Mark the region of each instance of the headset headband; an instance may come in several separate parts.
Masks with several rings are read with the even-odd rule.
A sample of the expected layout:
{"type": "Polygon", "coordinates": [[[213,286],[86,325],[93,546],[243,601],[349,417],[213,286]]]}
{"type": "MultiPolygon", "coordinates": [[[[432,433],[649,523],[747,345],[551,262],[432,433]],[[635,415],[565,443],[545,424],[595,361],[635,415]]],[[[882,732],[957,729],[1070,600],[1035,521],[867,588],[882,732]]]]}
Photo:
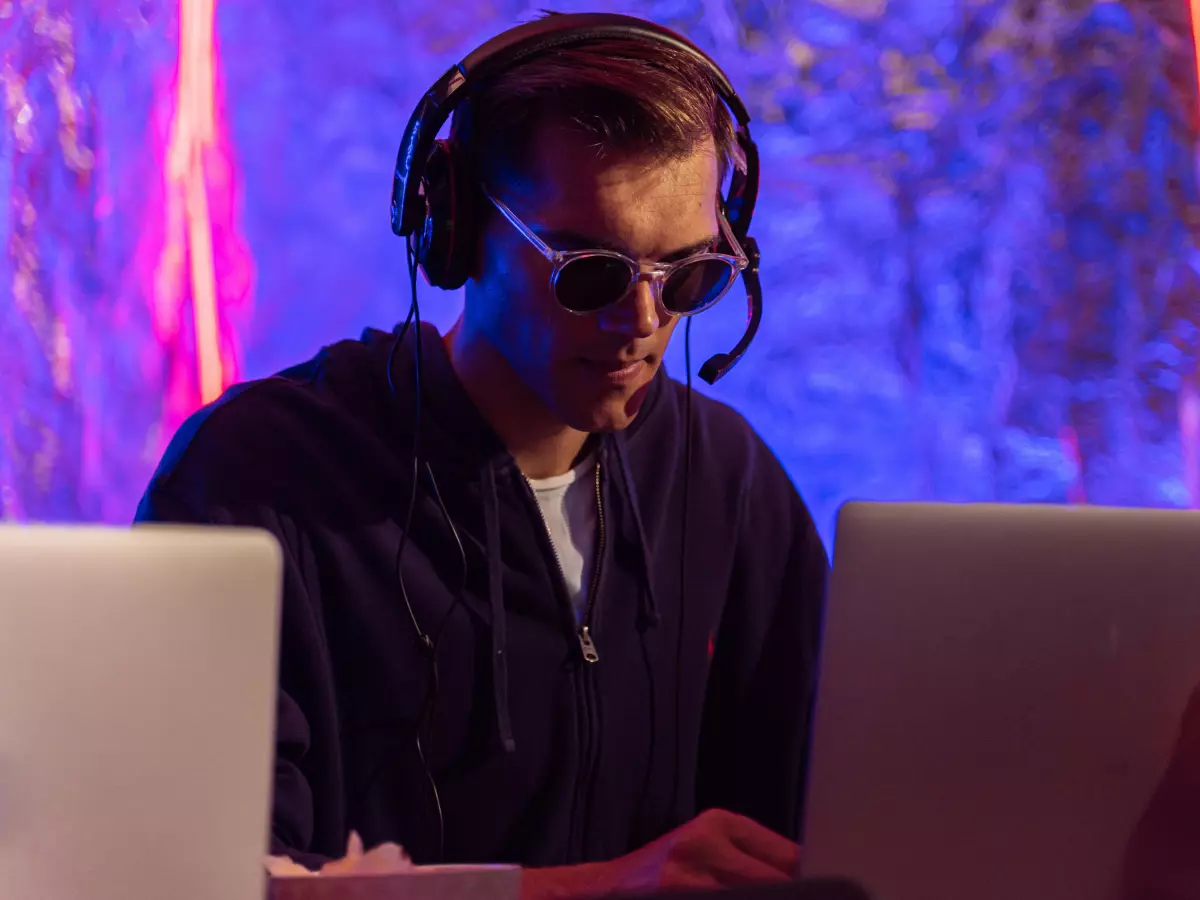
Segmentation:
{"type": "Polygon", "coordinates": [[[441,76],[422,98],[409,121],[399,148],[394,181],[391,215],[393,231],[404,238],[421,229],[426,209],[419,198],[422,171],[442,127],[456,108],[479,86],[527,59],[558,48],[591,42],[622,39],[664,44],[689,53],[705,67],[716,93],[729,109],[738,125],[738,140],[747,156],[746,185],[739,198],[745,206],[728,212],[738,238],[745,236],[757,191],[758,171],[757,154],[749,135],[749,113],[722,70],[707,54],[683,37],[666,28],[638,18],[615,14],[588,13],[552,15],[515,27],[488,40],[441,76]]]}

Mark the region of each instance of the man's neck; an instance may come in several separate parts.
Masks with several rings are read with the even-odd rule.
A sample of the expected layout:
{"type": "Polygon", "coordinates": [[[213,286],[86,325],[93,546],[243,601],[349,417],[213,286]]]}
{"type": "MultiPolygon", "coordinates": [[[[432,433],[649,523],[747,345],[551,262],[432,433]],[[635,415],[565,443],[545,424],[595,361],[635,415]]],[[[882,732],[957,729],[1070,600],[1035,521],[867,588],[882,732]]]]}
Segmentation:
{"type": "Polygon", "coordinates": [[[525,476],[532,479],[553,477],[569,471],[582,453],[589,436],[565,425],[552,414],[541,400],[519,377],[500,352],[485,339],[469,333],[460,319],[445,337],[444,342],[456,374],[471,399],[505,445],[525,476]]]}

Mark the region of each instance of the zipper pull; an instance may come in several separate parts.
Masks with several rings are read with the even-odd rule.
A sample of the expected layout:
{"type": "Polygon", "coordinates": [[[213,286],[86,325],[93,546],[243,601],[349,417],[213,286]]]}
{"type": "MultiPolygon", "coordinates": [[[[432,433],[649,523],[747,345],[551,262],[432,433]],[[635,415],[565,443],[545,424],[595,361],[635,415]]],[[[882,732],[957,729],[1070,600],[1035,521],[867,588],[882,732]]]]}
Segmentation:
{"type": "Polygon", "coordinates": [[[599,655],[595,644],[591,636],[589,627],[584,625],[578,633],[578,637],[584,661],[588,663],[595,663],[599,661],[599,655]]]}

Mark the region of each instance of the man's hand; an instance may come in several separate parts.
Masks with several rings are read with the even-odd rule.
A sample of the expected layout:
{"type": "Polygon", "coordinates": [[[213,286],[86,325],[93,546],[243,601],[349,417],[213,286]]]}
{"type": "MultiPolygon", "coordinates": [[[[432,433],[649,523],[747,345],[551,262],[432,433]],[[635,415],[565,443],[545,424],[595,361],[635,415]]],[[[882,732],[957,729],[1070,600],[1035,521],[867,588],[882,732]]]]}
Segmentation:
{"type": "Polygon", "coordinates": [[[567,867],[528,870],[523,873],[521,900],[551,900],[667,890],[715,888],[792,880],[797,870],[798,846],[745,817],[720,810],[711,810],[642,848],[610,862],[567,867]]]}

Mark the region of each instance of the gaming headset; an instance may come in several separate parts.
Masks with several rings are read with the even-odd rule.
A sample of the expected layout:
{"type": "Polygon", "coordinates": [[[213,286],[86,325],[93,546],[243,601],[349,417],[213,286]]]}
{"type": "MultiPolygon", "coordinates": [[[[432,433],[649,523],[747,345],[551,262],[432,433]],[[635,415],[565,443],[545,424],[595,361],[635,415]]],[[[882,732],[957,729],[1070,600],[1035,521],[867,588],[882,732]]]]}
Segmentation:
{"type": "Polygon", "coordinates": [[[450,143],[436,137],[454,111],[475,89],[531,58],[571,45],[606,40],[631,40],[663,45],[688,53],[703,65],[716,92],[737,122],[736,139],[745,159],[745,169],[735,168],[723,208],[731,229],[750,261],[742,276],[747,288],[748,317],[746,331],[731,352],[715,355],[702,365],[699,376],[711,385],[726,374],[743,358],[759,328],[762,312],[761,286],[758,275],[759,250],[748,232],[757,197],[759,176],[758,151],[750,135],[748,111],[715,61],[682,36],[648,21],[622,14],[556,14],[511,29],[489,40],[447,71],[423,96],[408,123],[397,155],[391,203],[391,222],[394,233],[409,240],[417,262],[431,286],[454,290],[466,282],[477,236],[473,185],[463,159],[450,143]]]}

